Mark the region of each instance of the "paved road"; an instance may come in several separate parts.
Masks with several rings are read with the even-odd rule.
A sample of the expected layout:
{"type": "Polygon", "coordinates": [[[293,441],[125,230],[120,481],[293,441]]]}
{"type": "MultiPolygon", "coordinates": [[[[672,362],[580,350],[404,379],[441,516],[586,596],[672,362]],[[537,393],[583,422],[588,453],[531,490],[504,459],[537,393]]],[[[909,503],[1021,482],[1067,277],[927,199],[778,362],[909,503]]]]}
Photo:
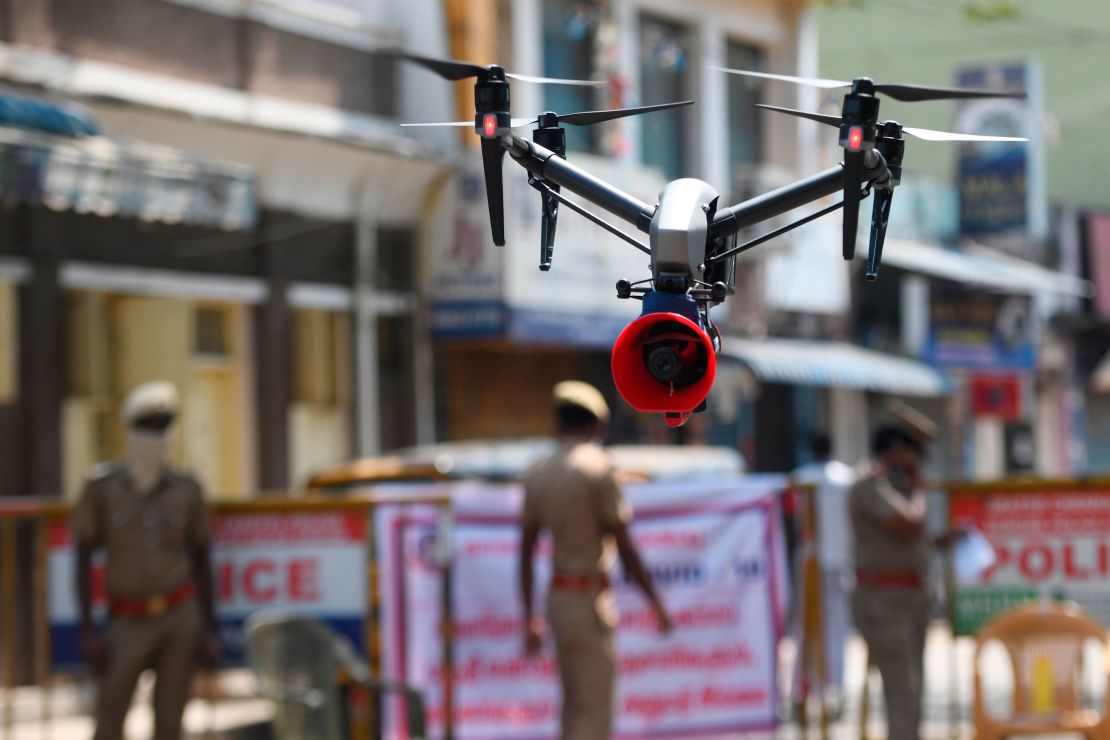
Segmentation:
{"type": "MultiPolygon", "coordinates": [[[[970,722],[973,644],[967,637],[953,641],[945,624],[937,623],[930,629],[926,654],[925,739],[973,738],[970,722]]],[[[0,724],[0,740],[72,740],[91,737],[92,723],[88,713],[93,699],[90,685],[60,678],[49,698],[52,720],[43,722],[45,692],[33,688],[16,690],[13,696],[14,723],[12,733],[6,736],[0,724]]],[[[271,711],[268,703],[253,696],[253,683],[248,671],[236,670],[219,673],[218,681],[199,688],[210,696],[220,696],[217,702],[196,698],[187,709],[185,723],[190,737],[223,740],[245,737],[235,730],[267,720],[271,711]]],[[[859,737],[860,697],[863,678],[865,652],[861,641],[854,637],[848,648],[846,671],[847,702],[842,717],[832,725],[830,736],[833,740],[853,740],[859,737]]],[[[128,738],[149,738],[153,721],[149,707],[150,680],[144,680],[127,722],[128,738]]],[[[996,684],[996,700],[1004,702],[1010,683],[1010,668],[1001,652],[986,657],[985,670],[996,684]]],[[[869,738],[885,738],[882,720],[881,687],[876,674],[872,680],[869,738]]],[[[794,722],[772,733],[745,735],[753,740],[800,740],[805,736],[794,722]]],[[[1105,696],[1106,675],[1091,675],[1085,691],[1092,696],[1105,696]]],[[[793,648],[787,642],[780,651],[785,676],[793,648]]],[[[819,738],[816,728],[810,727],[809,738],[819,738]]],[[[3,715],[4,697],[0,691],[0,719],[3,715]]],[[[1093,655],[1095,665],[1103,664],[1093,655]]]]}

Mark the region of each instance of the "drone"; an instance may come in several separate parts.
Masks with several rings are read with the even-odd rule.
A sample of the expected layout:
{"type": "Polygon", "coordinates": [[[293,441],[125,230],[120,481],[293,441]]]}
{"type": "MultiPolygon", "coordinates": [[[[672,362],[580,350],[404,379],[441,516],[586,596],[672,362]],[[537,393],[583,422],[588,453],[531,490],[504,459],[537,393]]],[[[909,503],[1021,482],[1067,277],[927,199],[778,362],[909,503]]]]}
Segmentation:
{"type": "Polygon", "coordinates": [[[611,355],[611,369],[617,390],[631,407],[642,412],[661,412],[668,427],[682,427],[694,412],[703,411],[716,374],[716,359],[721,347],[720,332],[710,318],[710,310],[735,292],[736,256],[837,209],[843,209],[842,255],[846,261],[855,258],[860,200],[875,193],[864,278],[872,282],[878,276],[894,190],[900,184],[906,135],[928,141],[1019,142],[1026,138],[961,134],[904,126],[895,121],[879,121],[880,95],[907,102],[979,98],[1024,98],[1026,93],[883,83],[864,77],[848,81],[799,77],[717,67],[718,72],[834,89],[847,88],[840,117],[766,105],[758,107],[838,127],[844,161],[821,172],[731,206],[721,205],[719,192],[701,179],[681,178],[665,184],[655,204],[645,203],[567,161],[564,125],[589,125],[693,104],[690,100],[658,105],[562,114],[549,111],[525,119],[510,116],[510,79],[547,84],[598,85],[596,81],[557,79],[514,74],[499,66],[430,58],[395,49],[381,52],[392,58],[418,64],[450,81],[474,78],[475,120],[440,123],[401,124],[420,126],[472,126],[479,136],[492,235],[495,246],[505,245],[502,162],[506,153],[528,173],[528,183],[541,194],[540,271],[551,270],[559,205],[569,208],[650,256],[650,278],[616,282],[617,298],[642,300],[642,312],[617,337],[611,355]],[[740,231],[841,191],[843,200],[738,245],[740,231]],[[565,195],[566,190],[648,235],[648,246],[565,195]],[[513,129],[534,125],[531,142],[518,136],[513,129]]]}

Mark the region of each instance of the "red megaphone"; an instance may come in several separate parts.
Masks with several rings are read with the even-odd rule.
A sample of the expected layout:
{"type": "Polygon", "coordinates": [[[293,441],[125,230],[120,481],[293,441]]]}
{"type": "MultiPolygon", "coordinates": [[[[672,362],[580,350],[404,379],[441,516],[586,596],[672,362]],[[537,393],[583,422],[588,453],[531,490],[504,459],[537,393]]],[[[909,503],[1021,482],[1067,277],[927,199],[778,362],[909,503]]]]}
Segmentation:
{"type": "Polygon", "coordinates": [[[705,400],[714,382],[716,367],[716,352],[711,338],[701,326],[685,316],[671,312],[654,312],[641,315],[624,329],[615,342],[611,357],[611,368],[617,390],[629,405],[640,411],[669,413],[687,416],[705,400]]]}

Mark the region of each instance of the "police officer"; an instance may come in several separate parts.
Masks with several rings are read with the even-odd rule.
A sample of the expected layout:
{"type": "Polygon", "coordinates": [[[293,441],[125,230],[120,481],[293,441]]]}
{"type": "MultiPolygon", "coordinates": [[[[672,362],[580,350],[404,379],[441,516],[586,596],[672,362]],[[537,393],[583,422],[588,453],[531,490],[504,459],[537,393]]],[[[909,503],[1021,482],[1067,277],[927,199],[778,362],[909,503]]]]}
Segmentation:
{"type": "MultiPolygon", "coordinates": [[[[890,420],[876,431],[871,447],[877,461],[871,473],[855,484],[849,495],[849,513],[855,541],[856,587],[851,600],[855,626],[867,644],[871,663],[878,667],[883,681],[888,730],[890,740],[917,740],[923,688],[923,661],[929,606],[925,580],[931,542],[925,531],[926,504],[920,471],[928,443],[936,436],[936,425],[908,405],[898,404],[891,407],[890,420]]],[[[959,533],[939,537],[934,544],[946,545],[959,533]]]]}
{"type": "Polygon", "coordinates": [[[138,678],[148,667],[156,672],[154,699],[154,740],[177,740],[181,734],[181,721],[196,661],[214,662],[217,650],[214,628],[212,575],[209,556],[210,516],[197,481],[170,468],[166,463],[169,432],[180,408],[176,388],[169,382],[151,382],[139,386],[126,397],[120,416],[127,429],[127,453],[124,461],[98,466],[89,477],[73,515],[72,527],[77,549],[77,586],[81,620],[80,633],[82,653],[99,678],[95,740],[121,740],[125,718],[138,678]],[[104,550],[109,619],[103,632],[98,631],[92,616],[92,555],[98,548],[104,550]]]}
{"type": "Polygon", "coordinates": [[[602,395],[593,387],[580,381],[565,381],[555,385],[554,399],[558,446],[553,455],[537,464],[526,476],[522,526],[520,579],[525,621],[525,649],[530,656],[539,653],[546,625],[533,611],[533,557],[539,532],[550,530],[554,543],[552,578],[547,598],[547,615],[556,646],[562,691],[561,734],[562,740],[602,740],[610,735],[616,667],[613,632],[618,620],[613,594],[607,576],[614,549],[619,553],[626,575],[641,588],[655,613],[661,632],[670,631],[671,621],[653,585],[626,527],[632,515],[616,479],[610,457],[598,443],[610,414],[602,395]]]}

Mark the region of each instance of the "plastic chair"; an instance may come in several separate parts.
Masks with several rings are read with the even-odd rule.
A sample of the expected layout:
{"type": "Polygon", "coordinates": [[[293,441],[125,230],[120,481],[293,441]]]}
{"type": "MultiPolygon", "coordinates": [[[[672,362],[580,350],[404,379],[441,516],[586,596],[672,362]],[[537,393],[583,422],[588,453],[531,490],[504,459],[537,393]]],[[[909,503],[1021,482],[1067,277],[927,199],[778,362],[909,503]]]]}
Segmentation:
{"type": "MultiPolygon", "coordinates": [[[[414,688],[374,679],[347,639],[319,620],[278,612],[263,612],[250,616],[245,625],[246,654],[248,665],[256,677],[259,693],[275,702],[274,728],[276,737],[282,740],[345,740],[349,735],[343,683],[357,684],[367,689],[373,698],[383,693],[398,692],[406,695],[408,735],[412,740],[421,740],[425,735],[425,716],[422,696],[414,688]]],[[[374,738],[381,737],[380,726],[374,728],[374,738]]]]}
{"type": "Polygon", "coordinates": [[[1077,732],[1088,738],[1110,740],[1110,694],[1103,712],[1082,708],[1080,683],[1083,665],[1083,649],[1088,640],[1097,640],[1105,656],[1108,645],[1106,628],[1081,613],[1076,605],[1051,603],[1023,606],[999,616],[986,625],[977,636],[974,670],[974,717],[977,739],[988,740],[1014,735],[1059,732],[1077,732]],[[1008,653],[1013,670],[1014,684],[1011,716],[1004,718],[991,717],[985,710],[980,662],[984,645],[998,640],[1008,653]]]}

